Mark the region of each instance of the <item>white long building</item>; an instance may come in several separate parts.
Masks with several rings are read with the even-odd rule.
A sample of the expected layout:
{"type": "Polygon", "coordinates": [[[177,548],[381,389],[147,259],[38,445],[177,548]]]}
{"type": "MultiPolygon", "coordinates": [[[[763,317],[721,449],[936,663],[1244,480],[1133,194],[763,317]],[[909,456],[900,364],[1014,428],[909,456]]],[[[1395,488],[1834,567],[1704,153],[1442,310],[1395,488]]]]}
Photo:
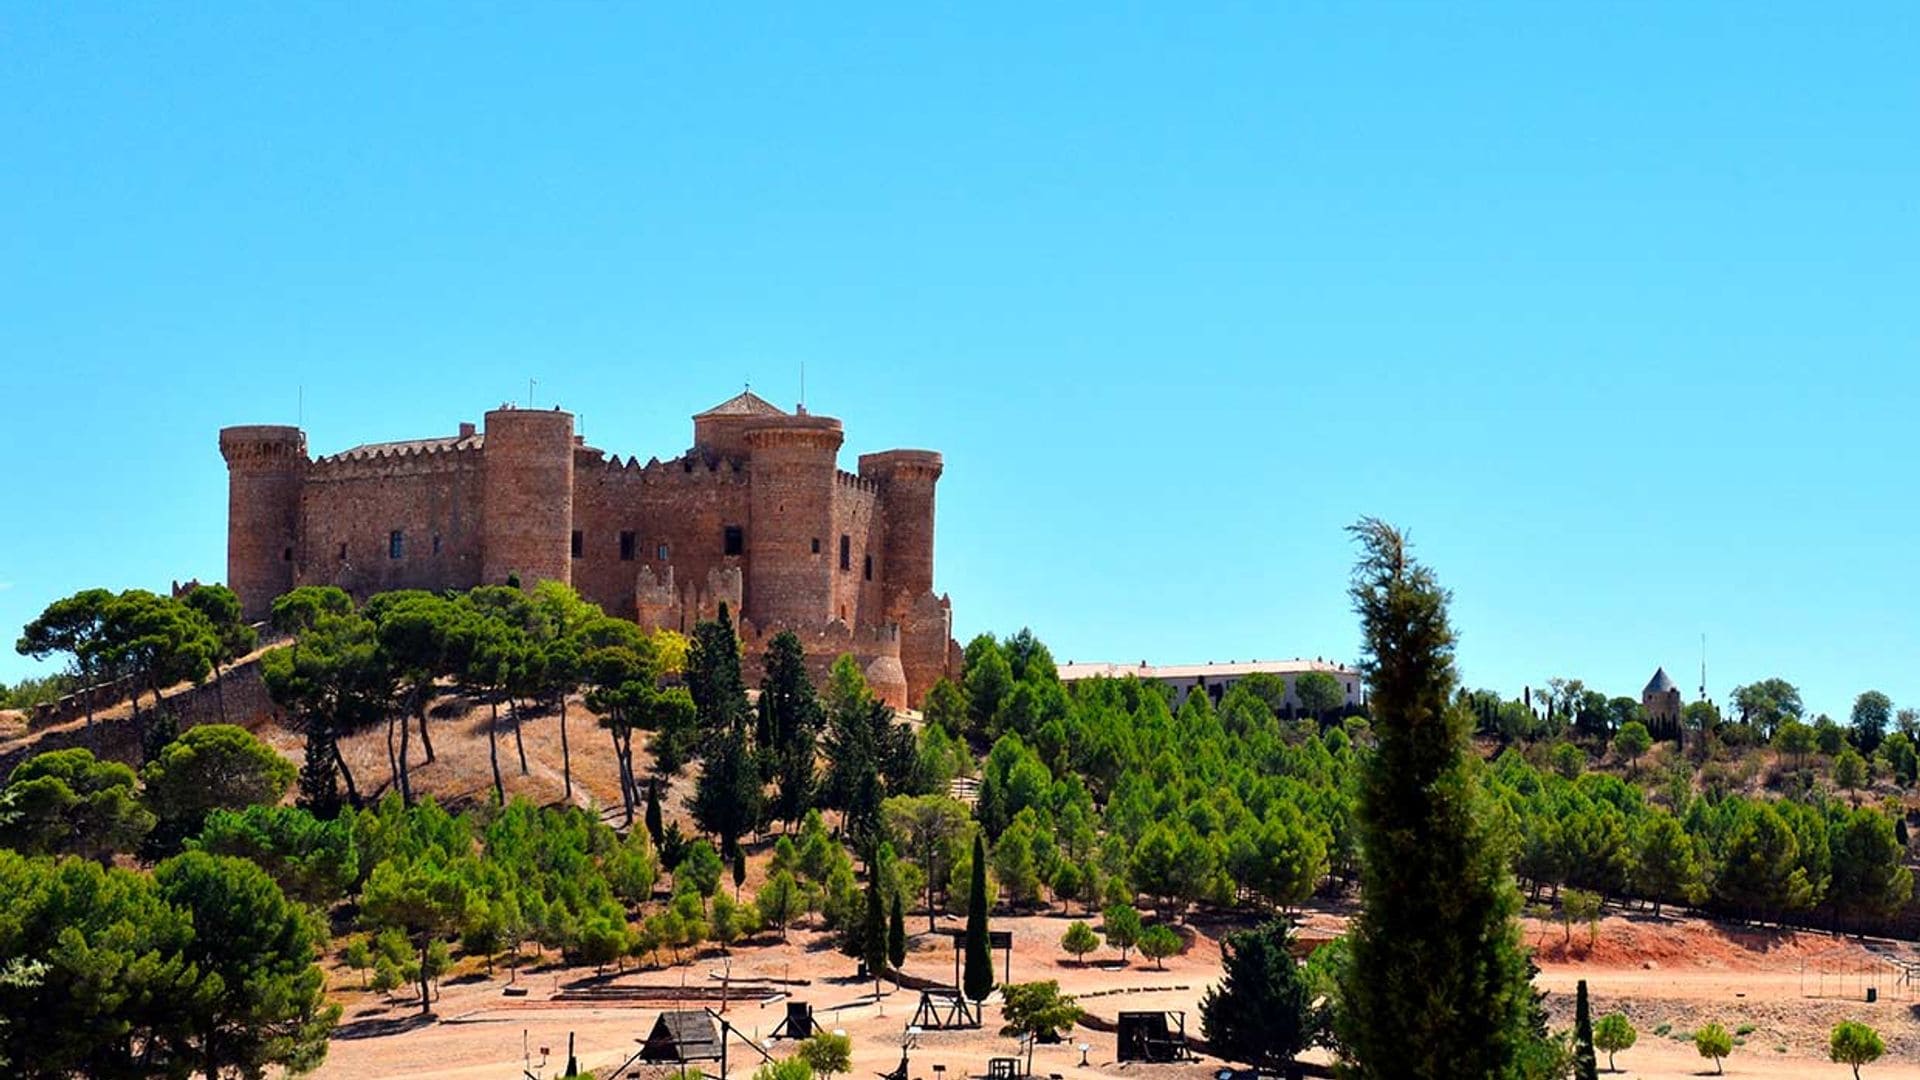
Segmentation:
{"type": "Polygon", "coordinates": [[[1341,683],[1347,706],[1362,707],[1366,704],[1366,689],[1359,671],[1345,665],[1317,659],[1291,659],[1173,665],[1098,663],[1067,663],[1058,665],[1059,678],[1065,682],[1096,678],[1123,678],[1130,675],[1142,680],[1158,682],[1172,690],[1176,710],[1196,688],[1205,692],[1216,706],[1232,684],[1247,676],[1258,673],[1283,678],[1286,684],[1286,705],[1299,708],[1294,682],[1298,676],[1310,672],[1325,672],[1341,683]]]}

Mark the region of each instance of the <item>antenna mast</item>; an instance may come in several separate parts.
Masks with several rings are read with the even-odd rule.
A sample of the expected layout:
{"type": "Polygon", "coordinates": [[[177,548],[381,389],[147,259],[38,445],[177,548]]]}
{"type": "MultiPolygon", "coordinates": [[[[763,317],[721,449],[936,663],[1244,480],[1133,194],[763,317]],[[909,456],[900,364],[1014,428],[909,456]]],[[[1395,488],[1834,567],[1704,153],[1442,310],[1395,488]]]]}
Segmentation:
{"type": "Polygon", "coordinates": [[[1699,696],[1701,701],[1707,701],[1706,652],[1706,634],[1702,631],[1701,638],[1701,662],[1699,696]]]}

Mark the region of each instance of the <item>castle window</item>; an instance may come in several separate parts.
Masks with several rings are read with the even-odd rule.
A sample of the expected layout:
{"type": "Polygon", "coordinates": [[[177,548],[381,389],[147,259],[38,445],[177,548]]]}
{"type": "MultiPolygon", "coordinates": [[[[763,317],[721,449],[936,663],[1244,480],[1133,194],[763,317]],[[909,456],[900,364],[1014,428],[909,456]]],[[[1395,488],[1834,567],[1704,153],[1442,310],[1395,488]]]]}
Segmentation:
{"type": "Polygon", "coordinates": [[[723,537],[723,553],[727,556],[737,556],[743,553],[744,541],[743,531],[740,526],[734,525],[724,526],[723,537]]]}
{"type": "Polygon", "coordinates": [[[842,534],[839,543],[839,566],[842,571],[847,571],[851,569],[851,559],[850,536],[842,534]]]}
{"type": "Polygon", "coordinates": [[[570,553],[572,558],[581,558],[583,554],[584,542],[582,530],[572,530],[570,544],[570,553]]]}
{"type": "Polygon", "coordinates": [[[283,549],[283,561],[290,562],[292,558],[293,550],[290,546],[283,549]]]}
{"type": "Polygon", "coordinates": [[[436,555],[440,554],[442,549],[442,537],[438,534],[433,534],[432,539],[432,553],[436,555]]]}
{"type": "Polygon", "coordinates": [[[669,560],[670,556],[670,551],[668,543],[661,543],[657,546],[656,553],[656,559],[663,562],[669,560]]]}
{"type": "Polygon", "coordinates": [[[622,531],[619,535],[619,557],[621,561],[634,561],[637,543],[636,533],[632,531],[622,531]]]}
{"type": "Polygon", "coordinates": [[[340,542],[338,549],[338,560],[344,562],[347,560],[347,542],[340,542]]]}
{"type": "Polygon", "coordinates": [[[864,556],[863,563],[863,576],[865,580],[869,581],[873,580],[873,557],[869,554],[864,556]]]}
{"type": "Polygon", "coordinates": [[[813,537],[811,543],[811,554],[818,556],[821,552],[821,540],[817,537],[813,537]]]}
{"type": "Polygon", "coordinates": [[[404,536],[402,530],[392,530],[389,535],[389,559],[398,560],[404,556],[404,536]]]}

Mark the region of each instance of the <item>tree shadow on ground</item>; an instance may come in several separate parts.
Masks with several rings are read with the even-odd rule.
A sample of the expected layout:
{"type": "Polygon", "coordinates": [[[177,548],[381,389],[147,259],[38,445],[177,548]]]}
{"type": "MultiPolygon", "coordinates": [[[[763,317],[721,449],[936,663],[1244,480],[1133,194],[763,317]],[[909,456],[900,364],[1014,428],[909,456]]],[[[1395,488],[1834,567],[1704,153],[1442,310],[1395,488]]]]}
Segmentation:
{"type": "Polygon", "coordinates": [[[431,1012],[423,1014],[417,1012],[402,1018],[386,1018],[359,1020],[338,1026],[331,1035],[333,1039],[347,1041],[384,1037],[401,1034],[431,1025],[439,1019],[431,1012]]]}

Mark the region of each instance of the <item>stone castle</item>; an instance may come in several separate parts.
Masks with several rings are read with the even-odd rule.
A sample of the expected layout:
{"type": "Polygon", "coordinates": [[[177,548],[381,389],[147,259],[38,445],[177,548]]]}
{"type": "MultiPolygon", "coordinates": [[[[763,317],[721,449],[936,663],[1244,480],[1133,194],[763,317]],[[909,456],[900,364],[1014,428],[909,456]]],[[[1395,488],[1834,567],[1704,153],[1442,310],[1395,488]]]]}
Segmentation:
{"type": "Polygon", "coordinates": [[[878,695],[897,707],[915,704],[960,654],[951,637],[951,602],[933,591],[934,505],[943,460],[937,452],[900,449],[860,456],[857,474],[836,467],[844,432],[838,419],[779,409],[748,391],[693,417],[692,449],[670,461],[622,459],[585,444],[568,412],[502,407],[444,437],[365,445],[310,459],[303,430],[289,426],[233,426],[220,431],[220,447],[230,469],[228,579],[250,618],[264,618],[272,599],[298,585],[331,583],[360,599],[389,589],[464,589],[486,583],[562,581],[606,611],[647,627],[686,631],[727,604],[751,661],[783,629],[797,632],[818,675],[842,652],[856,656],[878,695]]]}

